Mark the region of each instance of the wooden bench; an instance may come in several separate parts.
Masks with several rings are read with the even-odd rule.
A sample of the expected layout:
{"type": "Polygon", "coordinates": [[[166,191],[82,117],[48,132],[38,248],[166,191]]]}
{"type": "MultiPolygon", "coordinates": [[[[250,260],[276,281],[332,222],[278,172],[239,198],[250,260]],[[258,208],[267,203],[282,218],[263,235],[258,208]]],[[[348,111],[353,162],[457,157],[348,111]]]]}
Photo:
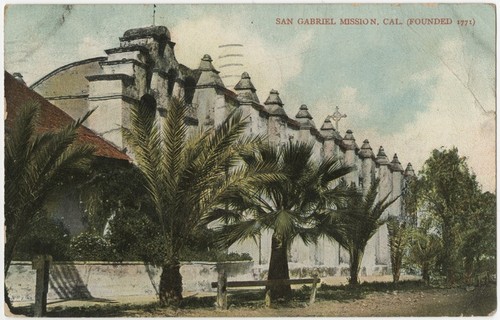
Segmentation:
{"type": "MultiPolygon", "coordinates": [[[[314,304],[317,290],[317,286],[322,280],[316,275],[311,278],[280,280],[268,280],[246,281],[228,281],[225,272],[221,272],[218,277],[218,281],[210,283],[212,288],[217,288],[217,301],[216,303],[217,309],[228,310],[227,297],[227,288],[258,287],[271,287],[283,285],[289,285],[310,284],[312,285],[309,304],[314,304]]],[[[271,307],[271,295],[270,290],[266,290],[265,297],[265,307],[271,307]]]]}

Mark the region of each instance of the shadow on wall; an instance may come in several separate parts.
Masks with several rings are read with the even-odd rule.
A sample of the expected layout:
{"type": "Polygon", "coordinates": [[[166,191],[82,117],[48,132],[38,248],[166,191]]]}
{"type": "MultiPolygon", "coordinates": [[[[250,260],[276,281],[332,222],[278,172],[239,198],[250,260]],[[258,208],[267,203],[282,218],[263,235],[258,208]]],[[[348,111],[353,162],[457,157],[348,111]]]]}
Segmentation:
{"type": "Polygon", "coordinates": [[[144,264],[146,271],[153,287],[157,295],[159,294],[159,284],[157,280],[159,279],[159,276],[160,268],[157,268],[147,264],[144,264]]]}
{"type": "Polygon", "coordinates": [[[50,286],[60,299],[91,299],[93,298],[86,284],[83,280],[77,268],[72,264],[53,264],[50,271],[50,286]]]}

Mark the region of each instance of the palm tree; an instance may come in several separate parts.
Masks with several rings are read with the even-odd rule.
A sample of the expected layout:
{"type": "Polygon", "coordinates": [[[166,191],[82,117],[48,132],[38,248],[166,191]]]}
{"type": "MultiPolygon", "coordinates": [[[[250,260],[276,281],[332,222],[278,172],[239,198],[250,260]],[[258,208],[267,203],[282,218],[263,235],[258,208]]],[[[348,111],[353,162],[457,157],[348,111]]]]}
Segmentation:
{"type": "Polygon", "coordinates": [[[377,202],[377,189],[380,181],[377,179],[371,186],[366,195],[364,194],[354,186],[349,187],[353,193],[343,206],[326,210],[322,213],[324,222],[320,224],[321,232],[328,237],[335,240],[345,249],[349,252],[350,262],[350,273],[349,284],[357,285],[359,281],[358,276],[365,248],[368,241],[376,232],[380,226],[384,224],[384,221],[380,219],[383,213],[397,198],[388,201],[389,194],[377,202]]]}
{"type": "Polygon", "coordinates": [[[44,207],[51,194],[58,188],[62,187],[75,172],[88,168],[92,159],[93,147],[87,145],[74,143],[78,134],[77,130],[92,112],[87,113],[84,117],[57,131],[41,133],[37,131],[37,126],[40,115],[40,106],[33,102],[20,107],[11,125],[6,132],[5,141],[5,214],[6,239],[4,255],[4,277],[6,276],[15,253],[16,246],[46,214],[44,207]]]}
{"type": "MultiPolygon", "coordinates": [[[[307,244],[313,242],[318,237],[315,216],[319,209],[330,204],[341,196],[336,188],[329,188],[332,182],[350,172],[351,168],[344,165],[332,158],[317,162],[313,158],[313,150],[312,145],[303,143],[290,143],[282,146],[263,144],[256,152],[243,155],[247,169],[254,171],[260,166],[268,166],[276,168],[276,172],[280,175],[280,179],[273,181],[256,181],[251,187],[233,194],[233,198],[226,199],[230,208],[223,215],[225,224],[220,228],[221,242],[226,246],[248,238],[258,238],[263,231],[272,230],[271,253],[268,276],[268,280],[289,279],[288,258],[288,249],[295,238],[300,237],[307,244]]],[[[288,298],[291,292],[289,285],[271,288],[271,297],[276,298],[288,298]]]]}
{"type": "Polygon", "coordinates": [[[427,228],[425,226],[413,229],[410,233],[410,248],[408,258],[408,263],[416,265],[420,268],[423,280],[428,284],[430,280],[430,272],[432,267],[435,263],[437,258],[441,252],[443,247],[439,238],[439,236],[433,233],[429,233],[427,228]]]}
{"type": "Polygon", "coordinates": [[[388,218],[387,224],[389,239],[389,243],[391,263],[393,278],[393,282],[396,283],[399,281],[403,258],[406,249],[408,245],[408,240],[409,240],[407,227],[406,226],[406,221],[398,219],[397,217],[392,216],[388,218]]]}
{"type": "Polygon", "coordinates": [[[159,228],[162,260],[160,264],[162,270],[159,289],[160,305],[178,304],[182,298],[182,278],[180,272],[179,253],[192,236],[210,221],[206,218],[213,211],[219,208],[222,200],[236,189],[244,189],[252,179],[270,180],[275,174],[244,172],[237,167],[241,150],[254,145],[259,138],[241,138],[246,125],[238,112],[231,115],[219,126],[213,129],[201,131],[194,135],[188,135],[185,120],[187,109],[183,101],[172,97],[166,116],[160,120],[155,115],[156,111],[154,97],[145,96],[138,107],[131,109],[131,128],[122,130],[133,154],[154,209],[154,214],[148,216],[159,228]]]}

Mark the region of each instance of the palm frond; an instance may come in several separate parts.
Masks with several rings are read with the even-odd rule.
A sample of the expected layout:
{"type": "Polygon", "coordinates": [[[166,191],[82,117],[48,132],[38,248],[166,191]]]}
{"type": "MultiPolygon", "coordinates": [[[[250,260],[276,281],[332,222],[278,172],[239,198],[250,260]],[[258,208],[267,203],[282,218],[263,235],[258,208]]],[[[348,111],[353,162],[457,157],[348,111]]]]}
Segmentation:
{"type": "Polygon", "coordinates": [[[227,248],[234,243],[241,242],[245,240],[250,238],[256,241],[258,235],[259,236],[261,231],[261,227],[258,221],[254,219],[242,221],[236,223],[222,226],[216,229],[218,235],[215,242],[216,245],[221,248],[227,248]]]}
{"type": "Polygon", "coordinates": [[[293,213],[289,211],[285,210],[281,210],[275,213],[274,230],[276,234],[280,239],[283,238],[283,239],[290,238],[290,236],[295,234],[295,223],[293,213]]]}
{"type": "MultiPolygon", "coordinates": [[[[18,111],[18,116],[15,118],[11,129],[5,137],[5,198],[12,200],[21,200],[18,196],[22,197],[23,195],[18,188],[28,186],[22,183],[26,180],[27,163],[30,156],[30,147],[32,138],[35,134],[35,129],[38,119],[38,105],[32,102],[21,107],[18,111]]],[[[10,204],[6,200],[6,207],[10,204]]],[[[11,210],[14,208],[5,208],[11,210]]]]}
{"type": "MultiPolygon", "coordinates": [[[[95,148],[85,145],[74,145],[77,135],[77,130],[92,112],[87,113],[84,117],[56,131],[48,133],[38,133],[36,129],[38,124],[38,118],[41,111],[39,105],[35,103],[29,103],[20,107],[11,127],[6,134],[5,145],[5,214],[7,259],[11,259],[16,244],[45,213],[43,208],[52,192],[57,188],[61,187],[70,175],[88,168],[95,148]]],[[[10,260],[5,265],[10,266],[10,260]]]]}
{"type": "Polygon", "coordinates": [[[130,109],[130,118],[131,128],[122,128],[122,132],[125,139],[130,146],[139,168],[143,175],[146,182],[146,188],[151,196],[152,200],[161,219],[164,212],[164,202],[162,201],[165,179],[165,170],[162,164],[162,142],[160,129],[155,117],[155,112],[148,101],[142,100],[140,104],[130,109]]]}
{"type": "Polygon", "coordinates": [[[380,219],[382,215],[389,206],[397,200],[397,198],[388,200],[391,195],[390,193],[377,201],[378,195],[378,189],[380,181],[377,179],[373,183],[365,195],[357,187],[344,188],[340,188],[340,193],[344,193],[346,197],[344,201],[338,206],[323,213],[322,218],[325,223],[321,226],[323,233],[327,236],[336,240],[347,250],[359,250],[362,252],[368,241],[385,221],[380,219]]]}

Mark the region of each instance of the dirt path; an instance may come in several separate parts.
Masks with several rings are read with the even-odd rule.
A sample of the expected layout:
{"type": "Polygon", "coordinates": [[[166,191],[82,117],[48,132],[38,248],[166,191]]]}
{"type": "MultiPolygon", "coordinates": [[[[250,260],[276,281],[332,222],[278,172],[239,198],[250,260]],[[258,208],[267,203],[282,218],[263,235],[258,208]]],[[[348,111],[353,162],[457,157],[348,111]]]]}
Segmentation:
{"type": "Polygon", "coordinates": [[[362,299],[342,302],[336,301],[319,301],[311,306],[304,305],[291,308],[276,308],[266,309],[261,307],[251,308],[231,308],[226,311],[217,311],[212,308],[173,311],[169,309],[160,309],[149,311],[140,311],[134,310],[126,311],[122,316],[143,317],[157,317],[164,316],[187,317],[276,317],[284,316],[291,317],[317,316],[324,317],[340,317],[403,316],[483,316],[492,315],[496,307],[496,287],[491,286],[478,288],[469,292],[462,288],[448,289],[433,289],[417,292],[383,292],[371,293],[362,299]]]}
{"type": "MultiPolygon", "coordinates": [[[[309,289],[297,287],[294,300],[287,305],[268,309],[264,308],[263,294],[262,290],[252,290],[240,292],[229,291],[229,311],[215,311],[215,293],[185,293],[184,307],[176,310],[169,308],[159,308],[156,303],[157,299],[153,296],[121,297],[116,299],[102,299],[53,301],[48,303],[49,317],[238,317],[305,317],[309,316],[332,317],[345,317],[398,316],[402,317],[417,316],[484,316],[493,315],[497,307],[496,285],[492,284],[469,291],[463,288],[441,289],[428,287],[418,282],[410,281],[395,287],[389,283],[380,282],[380,277],[362,280],[369,282],[378,279],[377,283],[364,284],[356,289],[345,287],[345,279],[328,278],[322,279],[323,285],[318,290],[316,303],[308,307],[309,289]]],[[[23,308],[31,308],[27,305],[23,308]]]]}

